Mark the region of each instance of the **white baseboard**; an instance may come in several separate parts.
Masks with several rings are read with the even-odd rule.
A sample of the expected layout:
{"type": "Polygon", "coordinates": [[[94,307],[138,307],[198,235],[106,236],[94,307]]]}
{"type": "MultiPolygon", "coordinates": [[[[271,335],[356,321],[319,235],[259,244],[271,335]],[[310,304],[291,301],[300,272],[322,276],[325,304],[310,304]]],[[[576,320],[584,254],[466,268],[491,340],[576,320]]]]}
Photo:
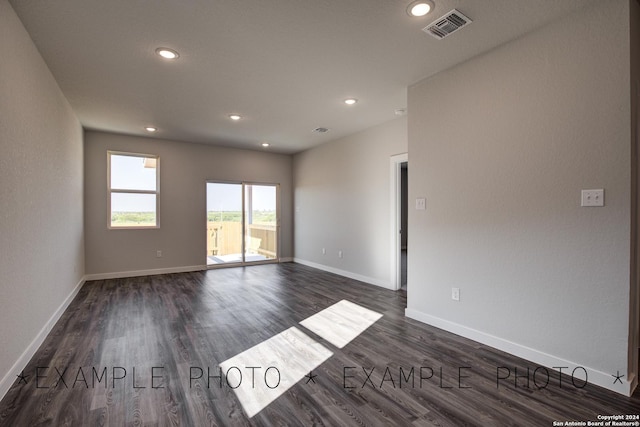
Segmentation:
{"type": "MultiPolygon", "coordinates": [[[[614,384],[614,378],[611,373],[602,372],[596,369],[584,366],[576,362],[569,361],[553,355],[515,343],[475,329],[412,309],[407,308],[404,313],[408,317],[455,334],[481,343],[535,363],[546,368],[561,367],[568,367],[562,371],[570,375],[575,368],[582,368],[586,370],[588,377],[588,382],[629,397],[633,391],[631,382],[624,376],[622,383],[614,384]]],[[[576,374],[576,381],[584,379],[580,369],[580,375],[576,374]]]]}
{"type": "Polygon", "coordinates": [[[294,258],[292,257],[283,257],[279,259],[279,262],[282,263],[294,262],[294,258]]]}
{"type": "Polygon", "coordinates": [[[351,272],[316,263],[298,258],[294,258],[293,262],[315,268],[349,278],[360,281],[370,284],[378,286],[386,289],[395,290],[388,282],[351,272]]]}
{"type": "Polygon", "coordinates": [[[119,272],[107,273],[89,274],[84,277],[86,281],[114,279],[145,276],[189,272],[206,270],[208,266],[201,265],[199,266],[195,266],[177,267],[157,269],[143,270],[119,272]]]}
{"type": "Polygon", "coordinates": [[[0,401],[4,397],[14,383],[19,372],[22,372],[28,363],[44,341],[52,329],[78,293],[82,286],[86,280],[84,276],[49,319],[29,345],[23,352],[7,373],[5,374],[0,382],[0,401]]]}
{"type": "Polygon", "coordinates": [[[628,381],[630,385],[629,396],[633,394],[636,389],[638,385],[638,376],[634,373],[630,373],[628,381]]]}

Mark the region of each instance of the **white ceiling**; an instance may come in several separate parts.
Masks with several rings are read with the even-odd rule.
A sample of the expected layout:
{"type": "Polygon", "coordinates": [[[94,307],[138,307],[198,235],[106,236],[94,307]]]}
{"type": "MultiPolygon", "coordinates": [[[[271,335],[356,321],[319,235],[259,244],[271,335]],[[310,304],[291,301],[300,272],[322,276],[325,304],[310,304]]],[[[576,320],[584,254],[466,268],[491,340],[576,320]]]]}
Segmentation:
{"type": "Polygon", "coordinates": [[[149,135],[143,128],[150,125],[160,128],[153,137],[256,149],[265,141],[271,143],[270,152],[294,153],[395,118],[394,110],[406,107],[406,89],[409,85],[537,28],[583,6],[591,0],[435,0],[435,10],[424,18],[410,18],[405,11],[411,0],[11,0],[14,7],[85,128],[137,135],[149,135]],[[440,42],[421,31],[423,27],[455,7],[475,22],[440,42]],[[174,48],[181,56],[169,63],[153,53],[160,46],[174,48]],[[350,108],[341,101],[354,96],[361,101],[350,108]],[[230,113],[240,113],[244,118],[237,123],[227,119],[230,113]],[[332,129],[323,135],[311,131],[319,126],[332,129]]]}

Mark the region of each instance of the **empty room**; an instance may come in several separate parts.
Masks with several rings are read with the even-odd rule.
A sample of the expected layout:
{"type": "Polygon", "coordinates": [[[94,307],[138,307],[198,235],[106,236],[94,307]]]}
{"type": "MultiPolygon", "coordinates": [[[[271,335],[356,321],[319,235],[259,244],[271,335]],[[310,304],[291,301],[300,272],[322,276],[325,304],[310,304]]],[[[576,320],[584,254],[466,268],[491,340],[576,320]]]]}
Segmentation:
{"type": "Polygon", "coordinates": [[[640,0],[424,0],[190,0],[186,1],[0,0],[0,426],[408,425],[415,426],[640,426],[639,362],[640,334],[640,0]]]}

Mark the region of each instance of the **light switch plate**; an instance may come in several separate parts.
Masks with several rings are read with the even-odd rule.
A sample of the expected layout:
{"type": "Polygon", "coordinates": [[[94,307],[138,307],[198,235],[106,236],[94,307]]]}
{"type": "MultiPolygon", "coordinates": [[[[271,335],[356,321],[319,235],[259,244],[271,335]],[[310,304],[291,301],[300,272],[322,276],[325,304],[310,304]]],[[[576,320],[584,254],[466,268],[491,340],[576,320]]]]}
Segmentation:
{"type": "Polygon", "coordinates": [[[416,210],[426,210],[426,199],[424,198],[417,198],[416,201],[416,210]]]}
{"type": "Polygon", "coordinates": [[[582,190],[581,195],[581,207],[599,207],[604,206],[604,189],[593,189],[591,190],[582,190]]]}

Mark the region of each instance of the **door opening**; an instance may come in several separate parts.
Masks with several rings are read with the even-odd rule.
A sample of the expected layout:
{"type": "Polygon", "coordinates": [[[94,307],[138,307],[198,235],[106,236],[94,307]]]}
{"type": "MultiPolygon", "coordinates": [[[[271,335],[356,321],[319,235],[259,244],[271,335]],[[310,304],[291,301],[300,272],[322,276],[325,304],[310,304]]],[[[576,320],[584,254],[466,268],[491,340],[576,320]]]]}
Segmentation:
{"type": "Polygon", "coordinates": [[[408,155],[406,154],[395,155],[390,158],[390,215],[391,223],[390,246],[391,250],[390,255],[390,276],[391,288],[398,290],[403,289],[403,283],[408,284],[407,268],[408,264],[406,256],[409,252],[403,251],[403,247],[408,250],[408,224],[407,220],[408,208],[408,155]],[[403,190],[403,174],[405,179],[404,193],[403,190]],[[405,167],[405,172],[403,173],[403,164],[405,167]]]}
{"type": "Polygon", "coordinates": [[[401,226],[400,230],[401,242],[400,246],[401,256],[401,260],[400,264],[401,270],[400,279],[401,277],[400,288],[406,291],[407,289],[407,270],[408,242],[408,162],[401,163],[400,176],[401,185],[400,198],[401,226]]]}

